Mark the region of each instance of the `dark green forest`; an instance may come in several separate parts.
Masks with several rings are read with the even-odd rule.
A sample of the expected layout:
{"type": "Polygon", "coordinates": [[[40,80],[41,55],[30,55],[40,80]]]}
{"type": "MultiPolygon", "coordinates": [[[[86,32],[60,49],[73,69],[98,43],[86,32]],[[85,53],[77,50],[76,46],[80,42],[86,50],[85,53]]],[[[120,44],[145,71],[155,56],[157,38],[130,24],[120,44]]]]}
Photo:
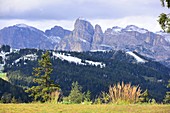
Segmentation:
{"type": "Polygon", "coordinates": [[[24,92],[26,91],[23,90],[23,88],[13,85],[8,82],[3,80],[3,79],[0,78],[0,92],[1,102],[6,103],[15,102],[13,101],[18,102],[28,102],[29,100],[28,94],[24,92]]]}
{"type": "MultiPolygon", "coordinates": [[[[59,84],[64,96],[68,96],[70,92],[72,83],[77,81],[82,87],[82,91],[85,92],[90,91],[92,100],[99,96],[102,91],[108,91],[109,86],[118,82],[132,83],[132,85],[139,85],[144,92],[147,88],[150,95],[150,98],[154,98],[157,102],[162,102],[163,99],[168,89],[166,87],[170,78],[170,69],[159,63],[144,57],[143,58],[149,62],[143,63],[139,63],[131,56],[122,51],[117,51],[111,50],[113,51],[97,52],[79,52],[53,51],[49,51],[53,68],[53,73],[52,71],[51,79],[57,84],[59,84]],[[101,62],[107,66],[102,68],[99,66],[89,65],[91,64],[83,65],[77,64],[72,62],[72,63],[65,60],[62,60],[53,56],[52,52],[61,53],[82,59],[81,63],[87,60],[97,62],[101,62]]],[[[37,67],[38,63],[38,59],[40,59],[41,55],[45,53],[45,51],[36,49],[19,49],[21,50],[16,50],[6,55],[6,63],[3,72],[6,72],[10,83],[16,86],[24,89],[24,90],[36,84],[32,82],[34,77],[32,74],[33,68],[37,67]],[[14,63],[16,60],[28,54],[36,54],[38,57],[34,60],[30,60],[26,59],[24,60],[20,59],[17,63],[14,63]]],[[[4,48],[7,53],[10,49],[7,47],[4,48]]],[[[3,93],[7,92],[6,90],[0,91],[3,93]]],[[[25,98],[27,97],[19,97],[21,98],[25,98]]],[[[27,102],[23,99],[21,99],[25,102],[27,102]]],[[[0,62],[2,62],[1,59],[0,57],[0,62]]],[[[25,93],[21,95],[26,95],[25,93]]],[[[2,97],[2,93],[0,96],[2,97]]]]}

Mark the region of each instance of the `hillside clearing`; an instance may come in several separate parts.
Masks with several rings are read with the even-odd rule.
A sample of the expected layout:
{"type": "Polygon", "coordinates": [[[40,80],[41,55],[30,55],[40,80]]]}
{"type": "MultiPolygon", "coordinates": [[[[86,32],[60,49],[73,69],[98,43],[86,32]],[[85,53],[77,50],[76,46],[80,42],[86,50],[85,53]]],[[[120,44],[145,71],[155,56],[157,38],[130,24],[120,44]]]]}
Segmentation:
{"type": "Polygon", "coordinates": [[[133,105],[134,104],[130,105],[84,105],[80,104],[74,105],[53,104],[0,104],[0,113],[37,113],[74,113],[169,113],[170,109],[170,105],[133,105]]]}
{"type": "Polygon", "coordinates": [[[6,81],[8,81],[8,76],[7,78],[6,73],[0,73],[0,78],[1,78],[6,81]]]}

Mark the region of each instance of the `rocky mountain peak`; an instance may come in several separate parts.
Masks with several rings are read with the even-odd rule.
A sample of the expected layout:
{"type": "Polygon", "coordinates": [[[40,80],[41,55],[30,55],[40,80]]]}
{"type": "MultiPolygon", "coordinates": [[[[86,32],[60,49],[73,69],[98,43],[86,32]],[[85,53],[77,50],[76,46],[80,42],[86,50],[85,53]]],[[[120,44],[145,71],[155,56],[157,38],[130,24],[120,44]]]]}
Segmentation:
{"type": "Polygon", "coordinates": [[[53,49],[53,46],[50,41],[48,41],[47,37],[44,33],[44,32],[33,27],[23,24],[18,24],[13,26],[12,26],[4,28],[5,29],[0,30],[0,45],[4,45],[3,44],[11,46],[11,47],[16,49],[23,48],[35,48],[42,49],[47,47],[49,49],[53,49]]]}
{"type": "Polygon", "coordinates": [[[91,48],[92,40],[93,42],[94,29],[90,22],[89,22],[83,18],[79,18],[75,21],[74,28],[74,29],[72,33],[68,36],[64,37],[64,38],[61,42],[59,46],[59,50],[65,50],[80,51],[89,51],[91,48]]]}
{"type": "Polygon", "coordinates": [[[155,33],[162,36],[166,39],[164,40],[168,41],[170,44],[170,33],[166,33],[162,31],[159,31],[155,33]]]}
{"type": "Polygon", "coordinates": [[[103,32],[100,25],[96,24],[95,27],[95,31],[94,29],[95,33],[103,33],[103,32]]]}
{"type": "Polygon", "coordinates": [[[112,31],[115,32],[121,32],[123,28],[117,26],[113,26],[115,27],[112,27],[112,31]]]}
{"type": "Polygon", "coordinates": [[[94,29],[90,22],[89,22],[84,19],[78,18],[75,23],[74,26],[74,30],[83,31],[87,32],[92,35],[94,34],[94,29]]]}
{"type": "Polygon", "coordinates": [[[149,31],[143,28],[140,28],[134,25],[129,25],[123,30],[128,31],[135,31],[143,34],[144,33],[150,32],[149,31]]]}
{"type": "Polygon", "coordinates": [[[94,29],[90,22],[87,21],[83,19],[78,18],[75,23],[73,32],[73,36],[71,36],[77,40],[83,40],[83,42],[84,42],[88,41],[86,42],[90,43],[92,42],[92,38],[94,34],[94,29]]]}
{"type": "Polygon", "coordinates": [[[37,32],[41,31],[42,33],[42,31],[34,27],[24,24],[17,24],[13,26],[8,27],[13,29],[16,28],[20,30],[28,30],[36,32],[39,31],[37,32]]]}
{"type": "Polygon", "coordinates": [[[67,35],[70,35],[71,33],[71,31],[63,29],[63,28],[59,26],[55,26],[49,30],[46,30],[45,33],[47,36],[54,36],[58,37],[63,38],[67,35]]]}
{"type": "Polygon", "coordinates": [[[66,30],[59,26],[56,26],[44,32],[33,27],[23,24],[19,24],[5,28],[0,30],[0,45],[5,44],[5,45],[9,45],[13,48],[30,48],[51,49],[71,51],[79,51],[102,50],[116,50],[135,51],[143,55],[156,60],[157,61],[166,62],[170,67],[170,60],[166,60],[170,58],[170,35],[165,33],[160,32],[154,33],[147,30],[143,28],[138,27],[134,25],[130,25],[124,28],[119,27],[117,26],[110,28],[107,29],[104,33],[99,25],[95,25],[95,27],[92,26],[90,22],[83,18],[78,18],[75,22],[73,31],[66,30]]]}
{"type": "Polygon", "coordinates": [[[95,25],[95,28],[93,38],[92,48],[90,49],[95,50],[100,50],[101,49],[100,46],[103,40],[104,36],[103,32],[100,26],[101,25],[96,24],[98,25],[95,25]]]}
{"type": "Polygon", "coordinates": [[[25,24],[17,24],[13,26],[24,28],[29,28],[31,27],[25,24]]]}

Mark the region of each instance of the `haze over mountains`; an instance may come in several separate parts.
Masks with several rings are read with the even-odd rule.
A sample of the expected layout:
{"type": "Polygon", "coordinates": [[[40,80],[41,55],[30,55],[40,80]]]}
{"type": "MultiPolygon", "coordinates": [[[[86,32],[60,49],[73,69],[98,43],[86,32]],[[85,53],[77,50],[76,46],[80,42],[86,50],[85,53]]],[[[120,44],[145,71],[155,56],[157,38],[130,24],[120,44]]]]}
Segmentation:
{"type": "MultiPolygon", "coordinates": [[[[23,24],[19,24],[12,26],[6,27],[0,30],[0,72],[6,73],[10,83],[24,88],[34,86],[33,80],[32,69],[38,65],[38,60],[45,51],[46,50],[50,50],[50,56],[54,69],[52,74],[52,78],[56,83],[60,84],[64,95],[68,95],[72,82],[77,81],[83,86],[83,91],[91,90],[93,100],[97,94],[98,96],[101,91],[106,91],[109,85],[120,81],[129,82],[133,84],[139,84],[143,90],[148,89],[152,97],[157,101],[161,102],[167,90],[167,84],[170,77],[170,34],[159,32],[154,33],[142,28],[132,25],[128,25],[127,27],[123,28],[116,26],[103,31],[99,25],[92,26],[90,22],[80,18],[78,18],[75,22],[73,31],[67,30],[59,26],[54,27],[45,31],[45,32],[33,27],[23,24]]],[[[11,93],[10,90],[3,90],[9,88],[0,87],[1,92],[0,97],[7,94],[3,92],[11,93]]],[[[26,97],[22,97],[23,101],[27,100],[26,97]]],[[[17,93],[11,95],[18,95],[17,93]]]]}
{"type": "Polygon", "coordinates": [[[14,25],[15,26],[6,27],[0,30],[0,45],[10,45],[13,49],[28,48],[49,49],[69,51],[80,51],[78,52],[85,51],[118,50],[122,50],[127,52],[130,51],[134,51],[142,55],[153,59],[154,60],[158,61],[168,66],[170,66],[170,35],[165,33],[159,32],[155,33],[151,32],[148,30],[132,25],[130,25],[125,28],[121,28],[116,26],[111,28],[109,28],[105,31],[102,31],[100,25],[96,25],[93,27],[90,22],[80,18],[78,18],[75,23],[74,26],[74,30],[72,31],[67,30],[59,26],[56,26],[44,32],[40,30],[33,27],[22,24],[14,25]]]}

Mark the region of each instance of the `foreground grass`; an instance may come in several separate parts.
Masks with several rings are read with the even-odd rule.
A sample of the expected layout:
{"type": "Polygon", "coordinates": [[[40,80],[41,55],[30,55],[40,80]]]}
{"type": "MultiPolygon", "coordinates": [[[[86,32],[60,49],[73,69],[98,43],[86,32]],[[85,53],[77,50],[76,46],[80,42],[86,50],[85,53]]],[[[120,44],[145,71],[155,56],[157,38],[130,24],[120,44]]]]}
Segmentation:
{"type": "Polygon", "coordinates": [[[133,105],[83,105],[81,104],[77,105],[73,105],[55,104],[0,104],[0,113],[170,113],[170,105],[133,105]]]}
{"type": "Polygon", "coordinates": [[[6,73],[0,73],[0,78],[2,78],[4,80],[8,81],[8,79],[6,75],[6,73]]]}

